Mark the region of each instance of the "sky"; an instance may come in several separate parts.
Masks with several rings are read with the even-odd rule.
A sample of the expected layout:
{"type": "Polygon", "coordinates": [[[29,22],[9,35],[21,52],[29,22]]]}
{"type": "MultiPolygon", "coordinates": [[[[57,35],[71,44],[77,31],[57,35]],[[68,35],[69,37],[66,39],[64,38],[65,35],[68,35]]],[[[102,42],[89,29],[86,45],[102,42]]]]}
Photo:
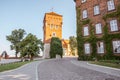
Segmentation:
{"type": "Polygon", "coordinates": [[[11,44],[10,42],[6,40],[6,36],[11,34],[12,31],[16,29],[20,29],[20,28],[25,30],[27,34],[30,33],[31,33],[37,36],[38,38],[43,40],[43,20],[45,13],[47,13],[52,11],[61,15],[63,15],[63,20],[62,33],[62,37],[65,39],[69,39],[70,36],[76,36],[76,16],[75,5],[74,0],[0,0],[0,55],[3,51],[7,51],[8,55],[14,55],[15,53],[15,52],[10,50],[10,46],[11,44]]]}

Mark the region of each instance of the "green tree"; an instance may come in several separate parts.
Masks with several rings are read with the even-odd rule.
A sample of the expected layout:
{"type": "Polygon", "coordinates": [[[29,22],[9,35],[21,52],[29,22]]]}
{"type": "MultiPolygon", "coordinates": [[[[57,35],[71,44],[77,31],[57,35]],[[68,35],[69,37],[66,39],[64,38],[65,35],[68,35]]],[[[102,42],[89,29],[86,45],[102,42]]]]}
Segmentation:
{"type": "Polygon", "coordinates": [[[62,43],[60,39],[56,37],[52,37],[51,39],[50,48],[50,58],[55,58],[57,53],[59,55],[60,55],[62,59],[63,53],[62,43]]]}
{"type": "Polygon", "coordinates": [[[39,54],[40,48],[43,49],[43,44],[41,40],[40,40],[34,35],[30,33],[31,34],[29,34],[24,38],[26,39],[23,39],[20,45],[21,49],[20,51],[21,55],[21,57],[29,56],[30,60],[33,60],[33,57],[39,54]]]}
{"type": "Polygon", "coordinates": [[[15,51],[15,55],[17,58],[17,54],[18,54],[20,50],[20,46],[19,45],[23,38],[25,34],[25,30],[24,29],[20,29],[16,30],[16,29],[12,31],[11,35],[6,36],[6,39],[11,42],[11,46],[10,44],[11,50],[15,50],[16,52],[15,51]]]}
{"type": "Polygon", "coordinates": [[[72,36],[70,36],[69,39],[70,47],[72,55],[74,55],[75,56],[77,48],[77,42],[76,37],[72,36]]]}

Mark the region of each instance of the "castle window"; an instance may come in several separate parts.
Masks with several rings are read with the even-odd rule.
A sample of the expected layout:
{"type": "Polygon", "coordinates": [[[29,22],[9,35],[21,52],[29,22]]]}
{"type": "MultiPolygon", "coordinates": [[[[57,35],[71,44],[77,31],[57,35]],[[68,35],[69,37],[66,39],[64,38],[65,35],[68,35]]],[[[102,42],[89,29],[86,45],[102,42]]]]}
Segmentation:
{"type": "Polygon", "coordinates": [[[90,54],[90,45],[91,44],[88,43],[84,44],[85,54],[90,54]]]}
{"type": "Polygon", "coordinates": [[[87,14],[87,10],[83,10],[82,15],[83,15],[83,19],[88,17],[87,14]]]}
{"type": "Polygon", "coordinates": [[[104,53],[104,43],[102,42],[98,42],[97,45],[97,53],[104,53]]]}
{"type": "Polygon", "coordinates": [[[58,29],[58,25],[56,25],[55,28],[58,29]]]}
{"type": "Polygon", "coordinates": [[[108,11],[114,10],[115,9],[114,0],[108,0],[107,4],[108,6],[108,11]]]}
{"type": "Polygon", "coordinates": [[[117,20],[111,20],[110,23],[110,27],[111,31],[118,31],[118,29],[117,20]]]}
{"type": "Polygon", "coordinates": [[[81,0],[82,3],[86,2],[86,0],[81,0]]]}
{"type": "Polygon", "coordinates": [[[99,23],[95,25],[96,33],[97,34],[101,34],[102,32],[102,28],[101,23],[99,23]]]}
{"type": "Polygon", "coordinates": [[[89,35],[89,31],[88,26],[87,26],[83,28],[84,34],[84,36],[88,36],[89,35]]]}
{"type": "Polygon", "coordinates": [[[50,26],[51,30],[53,28],[53,24],[51,24],[50,26]]]}
{"type": "Polygon", "coordinates": [[[113,52],[116,53],[120,53],[120,40],[117,40],[112,42],[113,44],[113,52]]]}
{"type": "Polygon", "coordinates": [[[100,14],[100,10],[99,5],[95,5],[97,6],[94,6],[94,15],[100,14]]]}
{"type": "Polygon", "coordinates": [[[52,37],[56,37],[56,33],[54,31],[52,34],[52,37]]]}

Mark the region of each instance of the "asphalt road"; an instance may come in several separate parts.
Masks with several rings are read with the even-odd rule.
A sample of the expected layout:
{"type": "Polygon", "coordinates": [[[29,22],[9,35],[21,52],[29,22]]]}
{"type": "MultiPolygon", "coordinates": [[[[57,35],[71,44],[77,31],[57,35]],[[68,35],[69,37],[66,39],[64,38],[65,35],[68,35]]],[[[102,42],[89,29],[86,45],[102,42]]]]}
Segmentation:
{"type": "Polygon", "coordinates": [[[75,58],[65,58],[61,59],[52,59],[40,60],[33,62],[32,62],[21,67],[17,69],[12,70],[3,72],[0,72],[0,80],[120,80],[120,68],[119,70],[115,69],[101,67],[99,66],[95,66],[87,64],[87,62],[81,61],[77,61],[77,59],[75,58]]]}
{"type": "Polygon", "coordinates": [[[0,80],[38,80],[37,68],[38,64],[39,64],[43,61],[41,60],[39,61],[35,61],[27,64],[21,67],[16,69],[3,72],[0,72],[0,80]]]}
{"type": "MultiPolygon", "coordinates": [[[[90,69],[87,68],[83,66],[78,66],[72,63],[75,61],[78,61],[74,58],[65,58],[63,59],[59,59],[49,60],[42,63],[38,65],[38,80],[120,80],[120,77],[115,76],[105,73],[104,73],[90,69]]],[[[79,64],[77,65],[83,65],[81,64],[83,63],[79,64]]],[[[88,65],[87,67],[89,67],[88,65]]]]}

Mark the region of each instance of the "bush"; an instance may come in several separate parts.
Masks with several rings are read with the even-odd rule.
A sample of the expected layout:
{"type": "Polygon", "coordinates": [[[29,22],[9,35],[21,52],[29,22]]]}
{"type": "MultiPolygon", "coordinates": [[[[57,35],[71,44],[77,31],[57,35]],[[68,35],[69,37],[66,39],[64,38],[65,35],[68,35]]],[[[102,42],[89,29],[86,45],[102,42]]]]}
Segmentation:
{"type": "Polygon", "coordinates": [[[55,58],[57,53],[59,55],[60,55],[62,59],[63,52],[62,43],[60,39],[56,37],[54,37],[51,39],[50,48],[50,58],[55,58]]]}
{"type": "Polygon", "coordinates": [[[82,55],[78,57],[78,60],[86,61],[93,60],[92,57],[91,57],[88,55],[82,55]]]}

